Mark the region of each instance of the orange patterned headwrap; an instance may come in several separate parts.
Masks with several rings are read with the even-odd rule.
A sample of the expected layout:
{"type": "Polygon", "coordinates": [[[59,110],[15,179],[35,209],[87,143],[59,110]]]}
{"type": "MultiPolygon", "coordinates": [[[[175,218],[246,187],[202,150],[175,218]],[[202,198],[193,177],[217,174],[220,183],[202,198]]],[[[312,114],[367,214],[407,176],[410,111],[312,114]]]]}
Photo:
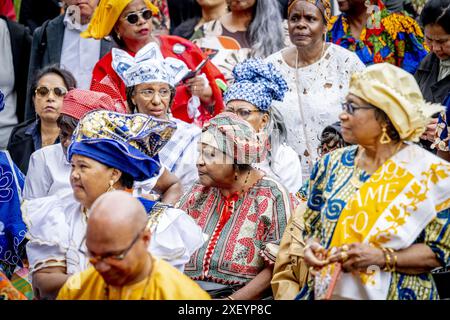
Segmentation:
{"type": "Polygon", "coordinates": [[[305,1],[310,3],[316,6],[320,11],[327,25],[330,20],[332,15],[331,8],[330,0],[290,0],[289,2],[288,9],[288,13],[289,15],[293,7],[297,2],[301,1],[305,1]]]}

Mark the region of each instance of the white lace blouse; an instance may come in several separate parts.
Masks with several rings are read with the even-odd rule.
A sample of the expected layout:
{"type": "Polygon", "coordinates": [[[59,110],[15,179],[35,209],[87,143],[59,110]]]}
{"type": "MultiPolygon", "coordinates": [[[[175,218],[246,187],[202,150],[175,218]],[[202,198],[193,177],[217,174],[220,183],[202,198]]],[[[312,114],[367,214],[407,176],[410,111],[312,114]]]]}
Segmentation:
{"type": "Polygon", "coordinates": [[[288,65],[284,60],[282,54],[284,49],[268,57],[266,61],[274,64],[281,72],[288,84],[289,89],[283,102],[274,101],[274,107],[278,109],[282,115],[287,129],[287,143],[301,156],[303,180],[308,178],[313,164],[318,158],[317,148],[320,142],[320,134],[325,127],[337,121],[341,110],[341,103],[347,95],[351,75],[366,68],[354,52],[328,42],[328,47],[320,60],[308,66],[296,69],[288,65]],[[296,81],[296,70],[298,74],[298,84],[304,121],[301,116],[296,81]],[[303,128],[303,123],[306,130],[306,137],[303,128]]]}

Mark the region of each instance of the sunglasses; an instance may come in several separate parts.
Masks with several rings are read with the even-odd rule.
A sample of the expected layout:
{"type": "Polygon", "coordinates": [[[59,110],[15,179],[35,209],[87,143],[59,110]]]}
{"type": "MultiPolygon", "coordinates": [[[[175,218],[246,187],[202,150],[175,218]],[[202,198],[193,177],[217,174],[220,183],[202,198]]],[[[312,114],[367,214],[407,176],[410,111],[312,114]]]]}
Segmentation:
{"type": "Polygon", "coordinates": [[[354,114],[356,110],[361,109],[373,109],[373,107],[365,106],[359,106],[351,102],[345,102],[341,104],[342,106],[342,110],[346,112],[351,115],[353,115],[354,114]]]}
{"type": "Polygon", "coordinates": [[[147,20],[151,19],[152,15],[153,15],[151,10],[147,9],[143,9],[143,10],[136,12],[129,13],[124,19],[128,21],[128,23],[132,24],[136,24],[139,20],[139,16],[141,16],[144,20],[148,21],[147,20]]]}
{"type": "Polygon", "coordinates": [[[67,93],[68,92],[66,88],[62,87],[58,87],[50,88],[43,86],[42,86],[35,89],[35,94],[41,97],[46,97],[50,94],[51,90],[53,92],[55,96],[60,97],[64,97],[67,93]]]}

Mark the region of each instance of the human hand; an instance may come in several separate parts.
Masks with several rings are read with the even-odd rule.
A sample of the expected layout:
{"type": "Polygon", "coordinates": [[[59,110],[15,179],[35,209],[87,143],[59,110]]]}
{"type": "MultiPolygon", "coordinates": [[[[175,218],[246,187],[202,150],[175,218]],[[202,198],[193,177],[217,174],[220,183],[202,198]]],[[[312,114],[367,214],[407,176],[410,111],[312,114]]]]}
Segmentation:
{"type": "Polygon", "coordinates": [[[304,261],[309,268],[312,275],[315,275],[315,272],[320,269],[324,266],[328,264],[328,259],[326,259],[327,254],[327,250],[316,241],[314,240],[309,240],[304,248],[304,261]]]}
{"type": "Polygon", "coordinates": [[[366,244],[360,243],[353,243],[348,245],[344,245],[340,247],[336,247],[333,253],[329,258],[329,263],[336,262],[340,262],[344,271],[347,272],[351,272],[355,271],[360,272],[366,272],[370,266],[376,265],[383,269],[385,262],[385,256],[383,250],[366,244]]]}
{"type": "Polygon", "coordinates": [[[437,118],[433,118],[429,124],[427,126],[426,131],[422,134],[421,139],[429,141],[434,142],[435,138],[435,135],[437,127],[438,120],[437,118]]]}
{"type": "Polygon", "coordinates": [[[211,100],[212,94],[212,90],[204,76],[197,76],[188,80],[187,79],[186,84],[192,96],[197,96],[201,99],[200,100],[208,102],[211,100]]]}

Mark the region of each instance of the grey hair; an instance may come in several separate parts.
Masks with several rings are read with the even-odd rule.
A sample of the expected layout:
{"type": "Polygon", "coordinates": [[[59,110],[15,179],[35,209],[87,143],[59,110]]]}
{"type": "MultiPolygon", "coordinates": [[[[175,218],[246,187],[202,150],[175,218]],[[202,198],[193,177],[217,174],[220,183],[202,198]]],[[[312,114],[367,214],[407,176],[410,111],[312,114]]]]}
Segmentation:
{"type": "Polygon", "coordinates": [[[287,130],[281,114],[275,107],[271,107],[268,112],[269,118],[269,122],[265,129],[266,134],[269,136],[270,140],[271,149],[268,154],[269,164],[271,168],[274,163],[270,160],[272,160],[272,155],[276,155],[278,150],[279,146],[287,142],[287,130]]]}
{"type": "Polygon", "coordinates": [[[248,29],[248,34],[252,47],[251,56],[257,58],[264,58],[284,48],[284,39],[283,22],[279,5],[279,1],[273,0],[256,0],[256,2],[253,17],[248,29]]]}

